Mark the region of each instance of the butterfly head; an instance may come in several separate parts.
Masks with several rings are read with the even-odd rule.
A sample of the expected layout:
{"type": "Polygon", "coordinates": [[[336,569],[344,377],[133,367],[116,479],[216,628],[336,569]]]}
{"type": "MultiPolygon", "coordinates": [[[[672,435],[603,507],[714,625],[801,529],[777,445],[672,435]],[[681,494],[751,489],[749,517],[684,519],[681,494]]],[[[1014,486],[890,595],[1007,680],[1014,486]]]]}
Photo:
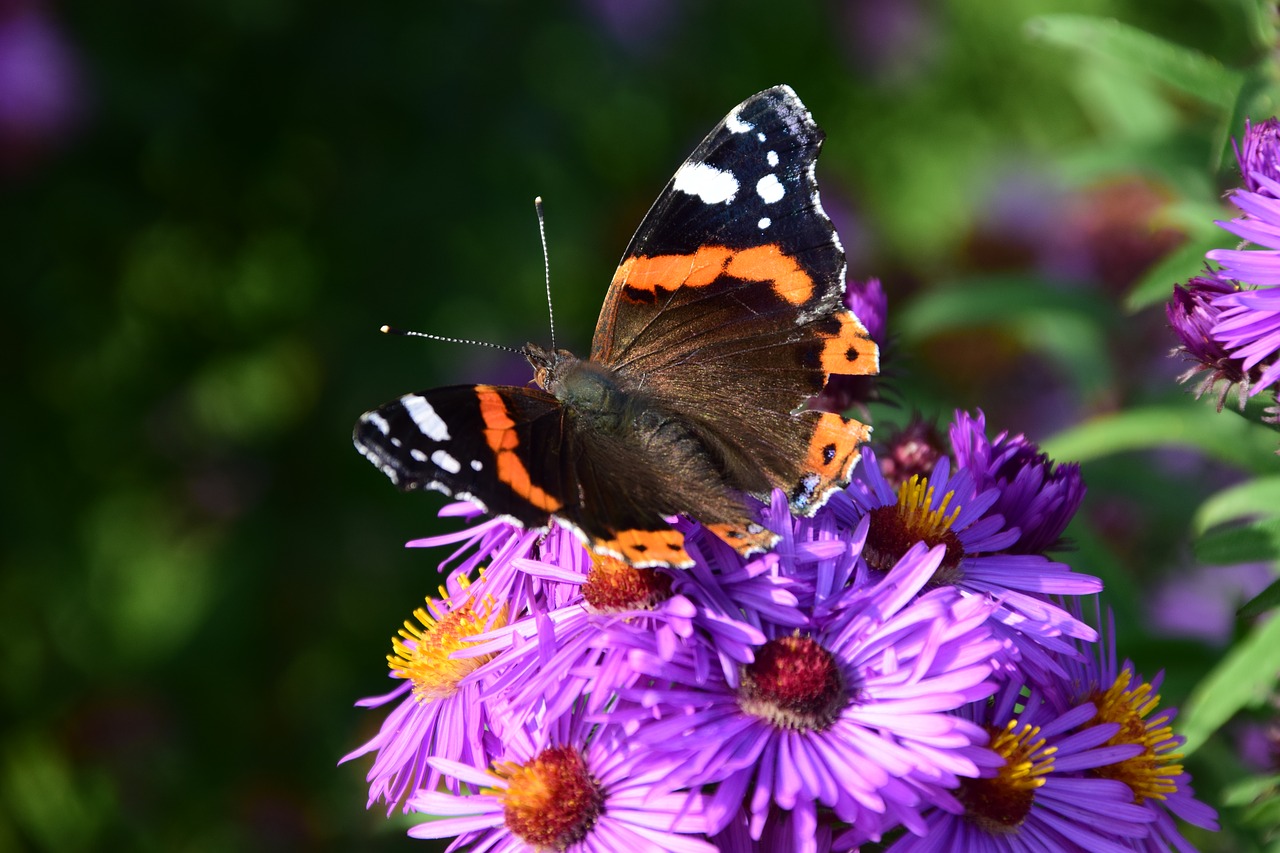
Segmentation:
{"type": "Polygon", "coordinates": [[[533,343],[528,343],[522,348],[522,352],[534,370],[534,380],[538,386],[558,397],[562,397],[564,379],[580,360],[566,349],[548,349],[533,343]]]}

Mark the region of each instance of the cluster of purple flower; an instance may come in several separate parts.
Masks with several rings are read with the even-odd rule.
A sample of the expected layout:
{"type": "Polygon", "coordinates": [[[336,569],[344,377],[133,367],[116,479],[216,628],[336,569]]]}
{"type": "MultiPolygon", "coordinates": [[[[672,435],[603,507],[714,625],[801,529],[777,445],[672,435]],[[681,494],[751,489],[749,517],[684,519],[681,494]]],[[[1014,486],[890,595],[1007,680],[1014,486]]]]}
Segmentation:
{"type": "MultiPolygon", "coordinates": [[[[950,427],[949,452],[918,427],[865,454],[852,483],[812,518],[793,518],[781,493],[760,514],[783,537],[773,551],[747,561],[692,519],[675,521],[696,564],[687,571],[638,569],[588,553],[568,531],[529,532],[492,519],[411,546],[455,545],[439,596],[406,623],[388,658],[398,690],[360,704],[393,706],[378,734],[344,760],[373,752],[369,801],[432,817],[409,831],[416,838],[456,837],[450,851],[827,851],[881,841],[894,850],[1190,850],[1170,815],[1215,829],[1215,812],[1194,800],[1157,687],[1116,660],[1111,631],[1100,640],[1077,597],[1100,592],[1101,581],[1048,558],[1084,494],[1077,467],[1056,465],[1021,435],[988,437],[984,417],[960,413],[950,427]]],[[[476,509],[456,503],[447,512],[475,517],[476,509]]]]}
{"type": "Polygon", "coordinates": [[[1274,398],[1280,375],[1280,287],[1280,210],[1280,121],[1270,118],[1258,125],[1247,123],[1243,142],[1235,148],[1244,186],[1231,191],[1230,198],[1243,216],[1218,225],[1245,241],[1239,249],[1210,251],[1205,257],[1219,266],[1176,287],[1166,310],[1169,321],[1181,343],[1177,349],[1196,363],[1180,378],[1185,381],[1204,373],[1197,397],[1219,385],[1218,408],[1222,407],[1231,388],[1239,386],[1238,400],[1242,409],[1246,398],[1268,389],[1274,398]]]}

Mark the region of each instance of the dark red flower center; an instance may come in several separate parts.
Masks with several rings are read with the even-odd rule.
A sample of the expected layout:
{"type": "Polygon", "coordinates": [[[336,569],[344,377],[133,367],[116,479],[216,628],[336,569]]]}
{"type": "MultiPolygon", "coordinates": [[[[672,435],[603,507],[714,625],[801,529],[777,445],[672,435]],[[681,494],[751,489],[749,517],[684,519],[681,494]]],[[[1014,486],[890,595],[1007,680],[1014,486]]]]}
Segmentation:
{"type": "Polygon", "coordinates": [[[849,697],[837,663],[833,655],[810,637],[790,636],[771,640],[755,652],[755,661],[744,668],[739,693],[739,704],[746,712],[771,721],[781,727],[802,730],[824,730],[831,725],[848,702],[849,697]]]}

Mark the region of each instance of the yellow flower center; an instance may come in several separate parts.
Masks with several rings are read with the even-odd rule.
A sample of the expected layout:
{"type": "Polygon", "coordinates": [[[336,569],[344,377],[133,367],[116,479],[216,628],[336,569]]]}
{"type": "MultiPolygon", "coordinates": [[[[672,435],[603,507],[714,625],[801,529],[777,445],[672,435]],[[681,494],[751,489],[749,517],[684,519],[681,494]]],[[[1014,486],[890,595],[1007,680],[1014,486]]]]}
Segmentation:
{"type": "Polygon", "coordinates": [[[1093,770],[1093,775],[1125,782],[1133,791],[1136,803],[1142,804],[1146,799],[1163,800],[1178,789],[1173,779],[1184,771],[1180,761],[1183,756],[1177,751],[1167,713],[1162,713],[1149,721],[1144,718],[1159,706],[1160,697],[1148,682],[1131,689],[1133,671],[1126,667],[1106,691],[1096,690],[1088,697],[1097,707],[1096,722],[1120,723],[1120,731],[1108,741],[1108,745],[1141,744],[1145,750],[1135,757],[1093,770]]]}
{"type": "Polygon", "coordinates": [[[1041,736],[1039,727],[1024,725],[1019,729],[1016,720],[1010,720],[1004,730],[990,730],[991,737],[990,748],[1006,760],[995,776],[973,779],[963,779],[957,795],[965,806],[967,818],[981,829],[993,835],[1011,834],[1024,822],[1033,804],[1036,790],[1044,784],[1046,776],[1053,770],[1056,747],[1049,747],[1041,736]]]}
{"type": "Polygon", "coordinates": [[[943,561],[931,582],[936,585],[953,583],[959,579],[959,564],[964,555],[964,548],[951,526],[961,511],[960,505],[948,510],[955,492],[947,492],[937,509],[931,509],[935,490],[916,474],[899,486],[897,503],[872,510],[868,535],[863,554],[869,566],[880,571],[889,571],[914,544],[923,542],[930,547],[944,544],[946,551],[943,561]]]}
{"type": "Polygon", "coordinates": [[[450,610],[445,590],[441,589],[441,599],[435,600],[431,609],[442,614],[437,619],[424,607],[417,608],[413,614],[418,624],[406,620],[397,637],[392,638],[393,652],[386,657],[394,676],[411,680],[414,698],[423,703],[452,696],[463,679],[491,659],[492,655],[458,658],[451,657],[454,652],[468,647],[468,639],[506,624],[505,606],[494,614],[492,599],[486,598],[480,601],[470,598],[450,610]]]}

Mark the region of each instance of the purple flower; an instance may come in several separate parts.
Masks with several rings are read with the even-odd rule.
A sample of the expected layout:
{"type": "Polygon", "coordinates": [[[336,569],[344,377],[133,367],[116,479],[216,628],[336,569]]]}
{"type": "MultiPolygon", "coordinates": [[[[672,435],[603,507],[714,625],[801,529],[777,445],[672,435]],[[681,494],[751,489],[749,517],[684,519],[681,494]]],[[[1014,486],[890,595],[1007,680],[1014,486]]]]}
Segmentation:
{"type": "Polygon", "coordinates": [[[342,763],[374,751],[377,755],[367,777],[370,784],[368,807],[380,799],[386,801],[389,813],[418,789],[435,789],[442,779],[439,771],[428,765],[428,758],[441,757],[483,764],[495,749],[494,730],[498,720],[491,720],[486,706],[481,702],[479,684],[469,676],[486,662],[484,657],[457,659],[452,653],[465,648],[467,639],[505,621],[505,613],[492,607],[492,602],[473,596],[464,577],[458,591],[448,598],[443,588],[440,600],[427,599],[427,606],[414,612],[418,624],[408,621],[392,641],[393,653],[388,656],[391,677],[405,682],[391,693],[358,701],[359,707],[377,707],[399,699],[374,738],[341,759],[342,763]]]}
{"type": "MultiPolygon", "coordinates": [[[[1091,770],[1137,754],[1140,747],[1109,745],[1120,729],[1118,723],[1095,721],[1096,708],[1088,702],[1062,710],[1042,690],[1017,679],[1007,682],[993,701],[976,703],[963,708],[963,716],[988,730],[992,759],[980,778],[963,780],[954,795],[959,809],[936,808],[926,815],[924,831],[904,836],[889,848],[888,853],[916,853],[954,851],[993,853],[1032,851],[1067,853],[1083,850],[1120,853],[1128,842],[1145,837],[1154,816],[1135,802],[1133,792],[1121,782],[1089,775],[1091,770]]],[[[836,849],[847,849],[860,840],[852,832],[837,840],[836,849]]]]}
{"type": "Polygon", "coordinates": [[[699,837],[707,831],[699,794],[672,791],[669,782],[679,768],[668,757],[633,748],[618,730],[592,726],[580,712],[541,721],[536,731],[518,730],[511,735],[504,758],[490,769],[436,757],[430,760],[433,768],[480,792],[462,796],[431,790],[420,791],[408,804],[419,813],[446,817],[414,826],[408,833],[417,838],[457,837],[447,850],[564,851],[571,853],[613,853],[620,850],[664,850],[676,853],[715,853],[716,847],[699,837]]]}
{"type": "Polygon", "coordinates": [[[635,742],[674,762],[688,786],[716,785],[706,807],[713,832],[722,830],[747,803],[752,837],[759,838],[770,816],[783,809],[796,832],[796,850],[814,850],[811,832],[821,806],[874,836],[898,824],[915,825],[922,804],[979,770],[973,758],[983,738],[978,728],[946,712],[990,694],[993,661],[1002,651],[986,624],[992,604],[942,588],[918,596],[944,558],[944,549],[915,546],[878,582],[843,586],[806,631],[764,627],[769,638],[734,682],[715,672],[698,672],[691,652],[664,661],[645,635],[618,633],[614,646],[651,684],[620,692],[626,702],[599,719],[624,726],[635,742]]]}
{"type": "Polygon", "coordinates": [[[1166,314],[1170,325],[1181,342],[1172,354],[1182,354],[1195,364],[1177,378],[1184,383],[1201,373],[1205,374],[1194,391],[1197,399],[1223,383],[1218,393],[1216,408],[1221,411],[1232,388],[1239,384],[1243,392],[1236,397],[1242,410],[1248,394],[1251,377],[1240,358],[1229,354],[1224,344],[1212,335],[1223,308],[1216,301],[1222,297],[1236,292],[1236,287],[1211,273],[1190,279],[1185,286],[1175,285],[1172,299],[1166,306],[1166,314]]]}
{"type": "Polygon", "coordinates": [[[978,488],[973,471],[963,467],[952,473],[950,458],[941,457],[929,478],[913,477],[894,490],[881,474],[873,452],[868,449],[847,493],[871,519],[864,556],[870,568],[884,572],[917,542],[945,547],[945,556],[931,583],[936,586],[953,585],[964,592],[1000,602],[994,618],[1010,630],[1009,639],[1029,638],[1038,643],[1056,647],[1053,640],[1063,634],[1091,641],[1097,635],[1091,627],[1047,599],[1047,595],[1084,595],[1099,592],[1102,585],[1098,578],[1073,572],[1070,567],[1036,554],[1006,553],[1022,535],[1017,528],[1007,529],[1003,517],[990,511],[1001,497],[999,488],[978,488]]]}
{"type": "Polygon", "coordinates": [[[1173,816],[1205,829],[1218,830],[1216,811],[1196,799],[1187,774],[1180,763],[1182,756],[1178,751],[1186,739],[1172,733],[1171,725],[1177,709],[1160,709],[1159,689],[1163,672],[1147,684],[1129,661],[1117,665],[1114,619],[1108,612],[1108,625],[1100,643],[1063,663],[1071,677],[1061,685],[1060,703],[1087,702],[1096,707],[1095,721],[1119,726],[1107,743],[1117,748],[1137,749],[1133,754],[1090,769],[1091,776],[1123,782],[1132,792],[1135,803],[1151,815],[1150,835],[1133,846],[1143,851],[1194,850],[1177,829],[1173,816]]]}
{"type": "Polygon", "coordinates": [[[40,9],[41,4],[19,3],[9,10],[0,5],[0,166],[19,169],[66,136],[78,120],[83,108],[82,83],[78,60],[57,27],[40,9]]]}
{"type": "Polygon", "coordinates": [[[946,453],[944,440],[934,425],[915,415],[906,427],[893,433],[884,443],[878,457],[881,474],[892,487],[897,488],[914,476],[925,477],[934,469],[940,457],[946,453]]]}
{"type": "MultiPolygon", "coordinates": [[[[1261,371],[1247,393],[1255,395],[1280,380],[1280,360],[1275,357],[1280,348],[1280,292],[1275,287],[1280,281],[1280,165],[1277,161],[1277,123],[1272,119],[1257,125],[1247,124],[1244,142],[1236,148],[1245,187],[1232,191],[1230,198],[1243,215],[1228,222],[1218,221],[1219,226],[1257,248],[1223,249],[1209,251],[1205,257],[1221,266],[1219,277],[1240,283],[1240,289],[1210,297],[1216,316],[1209,333],[1240,363],[1241,371],[1261,371]]],[[[1190,325],[1187,333],[1194,336],[1196,329],[1190,325]]]]}
{"type": "Polygon", "coordinates": [[[958,467],[970,471],[978,489],[996,488],[999,495],[989,512],[1001,515],[1006,526],[1019,528],[1019,538],[1004,550],[1010,553],[1035,554],[1053,548],[1082,501],[1085,491],[1078,464],[1056,465],[1034,444],[1021,435],[1009,436],[1008,432],[1001,432],[993,440],[986,437],[984,414],[980,410],[975,417],[959,411],[950,432],[951,442],[958,467]]]}
{"type": "Polygon", "coordinates": [[[1245,188],[1249,191],[1265,194],[1273,194],[1271,190],[1260,181],[1257,176],[1269,179],[1273,182],[1280,181],[1280,121],[1273,117],[1267,119],[1260,124],[1254,125],[1246,118],[1243,144],[1235,144],[1236,154],[1245,188]]]}

